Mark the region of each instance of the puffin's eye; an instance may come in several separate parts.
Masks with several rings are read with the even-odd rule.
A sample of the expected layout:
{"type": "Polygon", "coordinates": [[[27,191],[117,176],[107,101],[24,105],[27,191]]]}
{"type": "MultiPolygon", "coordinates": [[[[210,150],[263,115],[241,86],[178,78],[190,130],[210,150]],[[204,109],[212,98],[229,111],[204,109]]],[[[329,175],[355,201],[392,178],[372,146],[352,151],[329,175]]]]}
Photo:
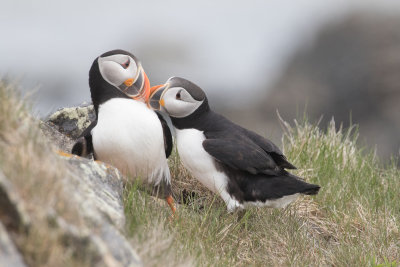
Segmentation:
{"type": "Polygon", "coordinates": [[[176,95],[176,99],[179,100],[181,100],[181,95],[180,90],[176,95]]]}
{"type": "Polygon", "coordinates": [[[120,65],[125,69],[127,69],[129,67],[130,63],[130,59],[128,57],[128,60],[124,63],[120,65]]]}

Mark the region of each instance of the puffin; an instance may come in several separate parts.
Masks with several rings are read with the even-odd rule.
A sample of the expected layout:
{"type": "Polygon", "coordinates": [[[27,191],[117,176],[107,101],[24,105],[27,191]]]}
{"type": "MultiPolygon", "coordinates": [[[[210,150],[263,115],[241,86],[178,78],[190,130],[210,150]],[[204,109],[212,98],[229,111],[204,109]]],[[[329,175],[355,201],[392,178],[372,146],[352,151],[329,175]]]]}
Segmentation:
{"type": "Polygon", "coordinates": [[[167,159],[171,153],[173,145],[171,131],[162,115],[149,108],[146,104],[151,93],[149,80],[139,60],[132,54],[123,50],[113,50],[102,54],[95,59],[89,71],[89,85],[96,118],[87,129],[83,132],[74,145],[71,154],[85,157],[92,154],[94,159],[115,167],[124,174],[133,177],[138,177],[146,183],[152,185],[154,194],[161,198],[165,198],[173,213],[175,213],[175,208],[172,197],[170,172],[167,159]]]}
{"type": "Polygon", "coordinates": [[[205,92],[197,85],[185,79],[178,77],[171,77],[165,84],[154,87],[148,102],[149,107],[155,110],[159,110],[168,114],[175,129],[177,149],[182,163],[197,180],[210,190],[220,196],[226,205],[228,212],[247,208],[251,206],[283,208],[295,200],[300,195],[316,195],[320,189],[318,185],[307,183],[301,178],[286,171],[297,167],[290,163],[278,147],[271,141],[255,133],[236,124],[219,114],[211,110],[205,92]]]}

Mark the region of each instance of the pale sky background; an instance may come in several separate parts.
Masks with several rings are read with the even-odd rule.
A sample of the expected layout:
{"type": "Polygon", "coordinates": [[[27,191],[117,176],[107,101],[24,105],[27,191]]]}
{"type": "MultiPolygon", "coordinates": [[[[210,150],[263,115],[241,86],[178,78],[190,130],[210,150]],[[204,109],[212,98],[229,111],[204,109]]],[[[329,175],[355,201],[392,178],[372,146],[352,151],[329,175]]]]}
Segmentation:
{"type": "Polygon", "coordinates": [[[206,90],[210,98],[220,98],[225,94],[230,94],[229,99],[238,103],[248,104],[257,97],[258,90],[266,90],[279,75],[290,57],[297,49],[310,45],[319,29],[331,21],[339,21],[352,12],[362,10],[377,12],[400,13],[400,0],[352,0],[244,1],[187,1],[183,0],[165,1],[46,1],[2,0],[0,4],[0,76],[19,80],[23,91],[37,90],[35,104],[36,112],[43,116],[62,106],[71,106],[86,101],[90,101],[88,82],[88,71],[94,59],[103,52],[118,48],[130,51],[140,59],[153,85],[163,82],[171,76],[180,76],[190,79],[206,90]]]}

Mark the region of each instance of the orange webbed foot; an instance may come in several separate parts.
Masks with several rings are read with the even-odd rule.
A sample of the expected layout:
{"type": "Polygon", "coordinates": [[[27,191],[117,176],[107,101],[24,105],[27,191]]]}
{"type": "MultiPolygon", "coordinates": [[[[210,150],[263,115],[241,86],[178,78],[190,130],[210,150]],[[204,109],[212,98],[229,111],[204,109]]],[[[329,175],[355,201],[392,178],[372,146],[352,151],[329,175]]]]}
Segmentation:
{"type": "Polygon", "coordinates": [[[172,195],[168,195],[170,196],[166,197],[166,200],[172,212],[172,214],[170,218],[170,220],[174,220],[172,219],[176,218],[176,209],[172,195]]]}

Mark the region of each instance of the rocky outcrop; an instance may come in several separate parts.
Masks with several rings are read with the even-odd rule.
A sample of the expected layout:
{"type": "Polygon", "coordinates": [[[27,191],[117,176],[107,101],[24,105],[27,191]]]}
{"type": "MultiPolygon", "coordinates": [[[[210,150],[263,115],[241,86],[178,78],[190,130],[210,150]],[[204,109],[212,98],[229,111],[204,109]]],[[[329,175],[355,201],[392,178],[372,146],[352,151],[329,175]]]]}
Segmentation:
{"type": "Polygon", "coordinates": [[[46,121],[47,125],[53,127],[63,134],[74,139],[76,138],[94,121],[96,117],[93,106],[89,104],[84,103],[77,107],[64,108],[60,109],[48,117],[46,121]]]}
{"type": "MultiPolygon", "coordinates": [[[[67,243],[71,242],[81,244],[83,248],[88,249],[90,253],[94,253],[99,263],[105,263],[106,266],[139,266],[141,263],[139,258],[129,243],[123,235],[125,220],[123,201],[123,183],[122,176],[116,168],[97,163],[92,160],[78,157],[67,158],[63,157],[70,165],[70,172],[69,179],[64,179],[64,190],[68,191],[75,204],[80,206],[80,211],[82,215],[91,227],[78,229],[70,226],[60,218],[54,218],[58,225],[66,230],[65,239],[67,243]]],[[[95,118],[93,106],[83,105],[82,106],[62,109],[51,115],[42,128],[48,137],[54,141],[57,146],[65,151],[69,152],[73,144],[73,139],[79,136],[83,131],[95,118]]]]}
{"type": "MultiPolygon", "coordinates": [[[[124,235],[125,227],[125,218],[123,200],[123,177],[117,169],[89,159],[77,157],[58,156],[54,152],[54,156],[65,162],[63,166],[63,175],[57,184],[57,194],[62,195],[62,205],[74,207],[74,214],[63,214],[59,208],[45,207],[38,207],[36,213],[40,213],[40,218],[45,218],[46,227],[66,251],[72,252],[75,258],[80,259],[91,266],[142,266],[140,259],[124,235]]],[[[24,254],[20,255],[9,235],[27,235],[33,229],[37,229],[34,224],[39,222],[32,217],[32,210],[27,210],[26,201],[14,187],[13,183],[0,171],[0,266],[24,266],[24,254]]],[[[60,151],[69,152],[77,136],[94,120],[93,106],[84,105],[83,106],[58,110],[45,121],[40,124],[43,133],[60,151]]]]}
{"type": "Polygon", "coordinates": [[[72,147],[74,143],[74,139],[78,138],[85,129],[94,121],[96,117],[93,105],[84,103],[80,105],[81,106],[64,108],[58,110],[52,114],[40,125],[42,130],[50,141],[52,142],[63,151],[71,151],[72,147]]]}
{"type": "Polygon", "coordinates": [[[70,172],[67,179],[63,181],[64,188],[68,193],[71,199],[71,205],[77,205],[82,216],[86,221],[86,227],[78,228],[69,225],[59,216],[50,216],[65,233],[65,243],[71,243],[76,247],[82,247],[82,250],[93,254],[96,263],[105,263],[106,266],[141,266],[140,260],[136,253],[123,235],[125,223],[125,219],[123,203],[123,185],[122,177],[117,169],[97,163],[90,159],[78,158],[65,159],[70,165],[70,172]]]}

